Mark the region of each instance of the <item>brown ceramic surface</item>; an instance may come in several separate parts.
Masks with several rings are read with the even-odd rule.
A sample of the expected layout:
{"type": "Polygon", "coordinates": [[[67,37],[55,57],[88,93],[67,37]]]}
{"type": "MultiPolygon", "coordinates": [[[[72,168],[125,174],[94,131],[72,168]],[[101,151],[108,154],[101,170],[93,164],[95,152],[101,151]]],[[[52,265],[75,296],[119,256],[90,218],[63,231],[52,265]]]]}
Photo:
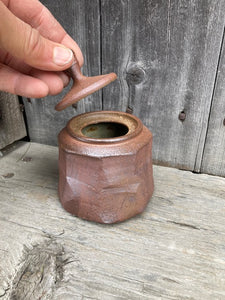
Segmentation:
{"type": "Polygon", "coordinates": [[[122,221],[142,212],[151,198],[153,191],[152,156],[151,157],[152,143],[152,133],[134,116],[126,113],[102,111],[83,114],[76,117],[70,120],[67,125],[60,133],[58,138],[59,142],[59,197],[64,208],[69,212],[79,217],[92,221],[103,223],[113,223],[122,221]]]}
{"type": "Polygon", "coordinates": [[[70,69],[68,69],[66,73],[73,79],[73,85],[71,89],[60,102],[56,105],[55,110],[60,111],[84,98],[89,95],[109,84],[110,82],[114,81],[117,77],[118,76],[114,73],[90,77],[87,77],[82,74],[80,68],[79,64],[75,55],[74,53],[74,62],[70,69]]]}

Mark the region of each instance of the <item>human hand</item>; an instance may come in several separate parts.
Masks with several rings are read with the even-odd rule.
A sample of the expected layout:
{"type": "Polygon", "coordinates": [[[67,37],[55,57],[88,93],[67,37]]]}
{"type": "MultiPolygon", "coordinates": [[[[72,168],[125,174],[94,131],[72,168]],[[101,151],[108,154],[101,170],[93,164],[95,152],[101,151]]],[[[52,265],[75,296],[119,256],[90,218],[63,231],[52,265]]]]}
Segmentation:
{"type": "Polygon", "coordinates": [[[73,62],[73,56],[71,48],[74,52],[81,67],[83,63],[83,57],[80,49],[76,43],[65,31],[51,14],[48,9],[37,0],[0,0],[0,90],[30,98],[39,98],[60,93],[65,86],[69,83],[69,79],[63,71],[71,66],[73,62]]]}

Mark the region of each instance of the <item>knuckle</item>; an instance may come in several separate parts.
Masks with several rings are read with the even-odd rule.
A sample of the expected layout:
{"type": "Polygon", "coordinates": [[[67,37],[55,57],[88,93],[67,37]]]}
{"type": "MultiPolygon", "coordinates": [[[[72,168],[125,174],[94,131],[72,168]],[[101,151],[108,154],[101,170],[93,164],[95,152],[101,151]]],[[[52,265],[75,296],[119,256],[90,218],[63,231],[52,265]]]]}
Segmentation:
{"type": "Polygon", "coordinates": [[[27,57],[34,56],[32,55],[38,56],[40,55],[41,45],[41,37],[37,30],[33,28],[30,27],[29,30],[28,35],[27,33],[26,39],[24,45],[24,52],[27,57]]]}

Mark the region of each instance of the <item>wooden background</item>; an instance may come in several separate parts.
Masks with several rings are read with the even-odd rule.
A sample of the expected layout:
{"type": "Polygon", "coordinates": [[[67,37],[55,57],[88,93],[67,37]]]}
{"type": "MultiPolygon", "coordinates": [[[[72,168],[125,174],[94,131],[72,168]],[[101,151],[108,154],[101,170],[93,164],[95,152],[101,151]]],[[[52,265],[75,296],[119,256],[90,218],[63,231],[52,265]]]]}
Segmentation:
{"type": "Polygon", "coordinates": [[[60,95],[43,99],[23,99],[27,118],[30,141],[53,145],[57,145],[57,135],[71,117],[84,112],[98,110],[115,110],[126,111],[128,107],[134,112],[153,133],[153,157],[155,163],[194,171],[225,176],[225,86],[224,82],[225,72],[224,26],[225,22],[225,0],[154,0],[150,1],[144,0],[91,0],[43,0],[43,2],[68,32],[79,44],[83,52],[85,59],[83,70],[84,75],[93,75],[110,72],[117,72],[119,79],[111,85],[79,102],[76,108],[71,107],[62,112],[55,112],[54,107],[66,91],[60,95]],[[182,111],[186,120],[179,120],[179,115],[182,111]]]}
{"type": "MultiPolygon", "coordinates": [[[[23,105],[19,103],[18,97],[15,95],[13,95],[3,92],[0,91],[0,149],[4,148],[10,144],[20,139],[25,137],[27,135],[23,114],[23,109],[24,111],[23,105]]],[[[0,158],[2,155],[1,150],[0,152],[0,158]]]]}

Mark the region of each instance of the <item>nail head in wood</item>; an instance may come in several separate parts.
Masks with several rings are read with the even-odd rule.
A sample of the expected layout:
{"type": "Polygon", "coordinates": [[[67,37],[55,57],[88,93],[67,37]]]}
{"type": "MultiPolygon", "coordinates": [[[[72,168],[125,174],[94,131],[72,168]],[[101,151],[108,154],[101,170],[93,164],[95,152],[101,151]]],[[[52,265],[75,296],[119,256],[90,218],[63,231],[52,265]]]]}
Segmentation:
{"type": "Polygon", "coordinates": [[[183,122],[186,118],[186,113],[183,111],[182,110],[179,114],[178,119],[179,117],[179,120],[183,122]]]}
{"type": "Polygon", "coordinates": [[[79,104],[75,103],[71,105],[73,106],[72,107],[76,110],[78,106],[78,105],[79,104]]]}
{"type": "Polygon", "coordinates": [[[133,109],[132,108],[128,106],[126,110],[126,113],[132,114],[133,113],[133,109]]]}

